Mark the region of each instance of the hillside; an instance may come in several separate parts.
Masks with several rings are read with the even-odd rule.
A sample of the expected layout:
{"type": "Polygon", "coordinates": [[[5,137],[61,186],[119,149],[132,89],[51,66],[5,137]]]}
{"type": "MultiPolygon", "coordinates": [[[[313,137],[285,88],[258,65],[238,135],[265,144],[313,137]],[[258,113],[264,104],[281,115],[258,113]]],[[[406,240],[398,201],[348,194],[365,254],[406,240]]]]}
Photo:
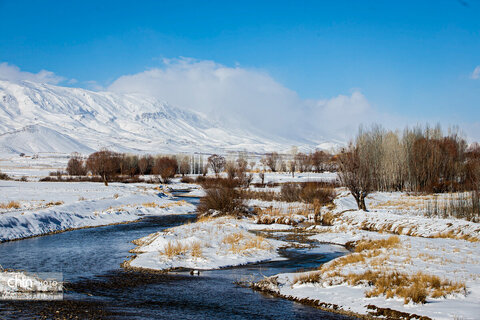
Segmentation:
{"type": "MultiPolygon", "coordinates": [[[[241,150],[247,150],[253,152],[264,152],[272,150],[285,150],[300,143],[280,138],[271,138],[264,134],[254,134],[238,128],[227,128],[211,120],[205,115],[175,107],[154,98],[136,95],[122,95],[109,92],[95,92],[77,88],[69,88],[25,81],[13,82],[0,80],[0,154],[49,152],[68,153],[75,151],[86,153],[105,147],[124,152],[223,152],[241,150]]],[[[313,148],[315,144],[303,144],[303,148],[313,148]]]]}

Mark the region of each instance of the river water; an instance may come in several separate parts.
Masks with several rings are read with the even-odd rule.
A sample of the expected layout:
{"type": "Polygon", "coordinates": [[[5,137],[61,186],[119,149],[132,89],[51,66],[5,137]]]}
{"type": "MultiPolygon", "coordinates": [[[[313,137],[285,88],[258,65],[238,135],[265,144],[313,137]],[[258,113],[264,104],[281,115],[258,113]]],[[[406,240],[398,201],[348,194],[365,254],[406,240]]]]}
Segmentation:
{"type": "MultiPolygon", "coordinates": [[[[331,313],[283,299],[268,296],[237,285],[234,282],[256,279],[284,272],[291,272],[316,266],[332,259],[342,253],[333,253],[327,245],[321,245],[313,250],[301,249],[282,250],[283,260],[224,269],[201,272],[200,276],[191,276],[188,271],[165,274],[125,271],[120,268],[120,264],[130,256],[129,250],[135,246],[130,241],[161,230],[195,220],[195,215],[170,215],[172,216],[147,217],[139,222],[73,231],[0,244],[0,263],[4,268],[19,269],[31,272],[62,272],[67,284],[63,302],[0,302],[0,319],[64,318],[115,319],[347,319],[347,317],[331,313]]],[[[192,203],[199,203],[197,198],[185,198],[192,203]]]]}

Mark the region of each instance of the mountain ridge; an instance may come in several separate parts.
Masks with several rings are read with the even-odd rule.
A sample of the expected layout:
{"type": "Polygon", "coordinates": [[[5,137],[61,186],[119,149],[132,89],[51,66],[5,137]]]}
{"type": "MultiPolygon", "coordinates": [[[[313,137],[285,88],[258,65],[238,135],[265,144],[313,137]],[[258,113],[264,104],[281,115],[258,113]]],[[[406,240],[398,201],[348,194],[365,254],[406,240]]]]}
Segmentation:
{"type": "MultiPolygon", "coordinates": [[[[105,147],[121,152],[150,153],[190,153],[194,152],[217,153],[225,153],[231,151],[245,151],[262,153],[272,151],[285,151],[293,145],[299,145],[296,141],[270,136],[257,132],[253,133],[241,128],[226,127],[197,112],[179,108],[157,99],[135,94],[118,94],[110,92],[96,92],[78,88],[71,88],[25,81],[15,82],[0,80],[0,153],[29,153],[46,152],[69,153],[74,151],[89,152],[105,147]]],[[[300,145],[300,150],[315,149],[315,143],[300,145]]]]}

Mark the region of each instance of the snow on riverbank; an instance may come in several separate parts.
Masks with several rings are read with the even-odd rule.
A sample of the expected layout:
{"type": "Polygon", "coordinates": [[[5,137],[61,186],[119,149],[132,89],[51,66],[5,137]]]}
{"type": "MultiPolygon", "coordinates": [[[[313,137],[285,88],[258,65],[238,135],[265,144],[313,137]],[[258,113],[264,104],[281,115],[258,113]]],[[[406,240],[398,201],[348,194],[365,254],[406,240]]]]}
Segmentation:
{"type": "Polygon", "coordinates": [[[372,208],[370,212],[357,211],[354,199],[347,193],[341,193],[335,201],[335,208],[331,211],[324,208],[321,219],[326,226],[315,225],[306,229],[319,233],[309,238],[314,240],[344,245],[356,242],[356,252],[333,260],[314,271],[299,273],[280,274],[258,284],[258,288],[272,291],[284,297],[296,300],[307,299],[328,308],[334,305],[340,310],[365,315],[371,315],[375,313],[371,306],[424,316],[434,319],[477,319],[480,312],[480,224],[457,219],[428,218],[410,206],[401,207],[394,203],[410,203],[415,198],[399,193],[377,193],[370,196],[366,206],[372,208]],[[412,299],[425,300],[426,303],[412,303],[412,299]]]}
{"type": "Polygon", "coordinates": [[[4,206],[0,210],[0,241],[5,241],[79,228],[97,226],[134,221],[145,215],[183,214],[193,212],[196,207],[183,201],[176,201],[163,193],[161,189],[154,185],[144,184],[123,184],[113,183],[106,187],[101,183],[75,182],[34,182],[0,181],[0,203],[4,206]]]}
{"type": "MultiPolygon", "coordinates": [[[[203,219],[198,222],[175,227],[134,241],[139,246],[132,251],[138,255],[133,260],[127,263],[129,267],[161,270],[182,267],[196,269],[213,269],[275,259],[280,257],[276,250],[287,243],[278,240],[266,239],[248,231],[259,227],[252,222],[244,219],[240,220],[230,217],[218,217],[220,218],[203,219]]],[[[280,225],[280,229],[285,227],[280,225]]]]}

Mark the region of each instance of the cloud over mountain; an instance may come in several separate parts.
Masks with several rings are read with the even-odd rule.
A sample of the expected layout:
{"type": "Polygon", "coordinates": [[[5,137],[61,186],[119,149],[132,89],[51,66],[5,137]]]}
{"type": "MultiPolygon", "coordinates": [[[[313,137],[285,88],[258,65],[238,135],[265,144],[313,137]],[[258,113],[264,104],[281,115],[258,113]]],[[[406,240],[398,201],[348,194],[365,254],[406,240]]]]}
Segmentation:
{"type": "Polygon", "coordinates": [[[361,122],[370,122],[379,118],[364,95],[359,90],[355,90],[348,95],[339,95],[331,98],[318,100],[304,100],[297,93],[281,84],[264,71],[236,66],[229,67],[210,61],[200,61],[188,58],[165,59],[162,67],[150,69],[139,73],[121,76],[109,86],[108,90],[119,93],[140,93],[163,99],[179,107],[185,107],[202,112],[222,122],[231,122],[248,127],[255,127],[285,137],[320,139],[333,136],[338,139],[344,139],[350,136],[351,128],[356,128],[361,122]]]}

